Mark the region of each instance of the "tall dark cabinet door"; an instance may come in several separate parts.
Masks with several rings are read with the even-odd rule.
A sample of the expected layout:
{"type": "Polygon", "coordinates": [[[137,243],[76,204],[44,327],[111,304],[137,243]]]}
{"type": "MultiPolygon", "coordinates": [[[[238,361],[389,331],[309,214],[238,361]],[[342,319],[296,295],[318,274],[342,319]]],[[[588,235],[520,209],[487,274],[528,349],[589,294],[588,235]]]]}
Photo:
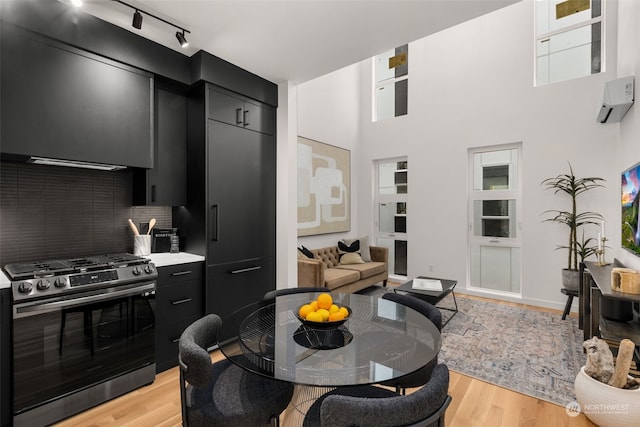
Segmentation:
{"type": "Polygon", "coordinates": [[[255,259],[273,255],[275,238],[275,137],[217,121],[208,120],[208,169],[209,195],[208,265],[244,260],[255,259]]]}

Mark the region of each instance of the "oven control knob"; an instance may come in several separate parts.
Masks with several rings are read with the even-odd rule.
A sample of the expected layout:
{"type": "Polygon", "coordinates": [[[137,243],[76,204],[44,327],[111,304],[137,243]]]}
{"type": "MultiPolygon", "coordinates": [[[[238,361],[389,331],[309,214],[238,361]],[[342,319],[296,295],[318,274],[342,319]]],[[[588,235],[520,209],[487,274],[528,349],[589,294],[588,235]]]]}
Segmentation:
{"type": "Polygon", "coordinates": [[[144,268],[145,273],[150,274],[154,272],[154,270],[152,266],[148,265],[147,264],[144,268]]]}
{"type": "Polygon", "coordinates": [[[50,284],[48,280],[39,280],[37,283],[37,289],[40,290],[45,290],[49,288],[50,286],[50,284]]]}
{"type": "Polygon", "coordinates": [[[65,287],[67,283],[65,278],[57,278],[54,282],[54,286],[57,288],[61,288],[65,287]]]}
{"type": "Polygon", "coordinates": [[[140,271],[139,267],[135,266],[134,268],[133,266],[132,273],[137,276],[141,274],[141,269],[140,271]]]}
{"type": "Polygon", "coordinates": [[[19,284],[18,288],[18,292],[21,293],[30,293],[32,290],[32,284],[28,282],[23,282],[19,284]]]}

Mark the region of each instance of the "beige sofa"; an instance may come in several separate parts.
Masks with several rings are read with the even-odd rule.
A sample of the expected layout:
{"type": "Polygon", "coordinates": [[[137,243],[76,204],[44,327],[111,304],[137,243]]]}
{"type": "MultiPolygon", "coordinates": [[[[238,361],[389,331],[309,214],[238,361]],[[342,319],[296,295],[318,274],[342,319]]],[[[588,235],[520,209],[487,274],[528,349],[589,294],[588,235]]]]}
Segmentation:
{"type": "Polygon", "coordinates": [[[359,264],[340,265],[339,260],[339,251],[337,246],[311,250],[315,258],[298,257],[298,287],[312,286],[317,287],[325,287],[332,291],[344,293],[353,293],[377,283],[382,282],[386,286],[388,275],[388,249],[384,247],[369,246],[372,261],[359,264]]]}

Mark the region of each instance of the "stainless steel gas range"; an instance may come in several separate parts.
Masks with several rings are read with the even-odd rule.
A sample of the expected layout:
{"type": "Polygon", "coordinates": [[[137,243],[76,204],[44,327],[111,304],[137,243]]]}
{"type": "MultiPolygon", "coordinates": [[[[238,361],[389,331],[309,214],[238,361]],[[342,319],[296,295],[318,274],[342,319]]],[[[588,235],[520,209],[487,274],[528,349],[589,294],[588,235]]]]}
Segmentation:
{"type": "Polygon", "coordinates": [[[157,273],[154,265],[147,259],[128,254],[111,254],[68,259],[9,264],[3,268],[12,283],[12,409],[14,426],[48,425],[154,381],[155,377],[154,344],[155,322],[155,290],[157,273]]]}

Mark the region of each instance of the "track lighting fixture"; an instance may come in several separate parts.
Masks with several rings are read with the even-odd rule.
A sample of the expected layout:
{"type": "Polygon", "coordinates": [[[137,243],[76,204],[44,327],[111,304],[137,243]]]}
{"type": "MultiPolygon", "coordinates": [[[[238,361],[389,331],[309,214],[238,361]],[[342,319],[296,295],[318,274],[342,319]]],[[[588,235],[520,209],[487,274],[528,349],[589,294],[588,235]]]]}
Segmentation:
{"type": "Polygon", "coordinates": [[[169,25],[176,28],[181,31],[176,32],[176,37],[179,42],[181,47],[186,48],[189,44],[186,38],[185,33],[191,33],[187,30],[164,19],[143,10],[126,3],[120,0],[113,0],[132,9],[136,11],[133,16],[132,26],[137,29],[141,29],[142,25],[143,18],[142,14],[145,14],[169,25]]]}
{"type": "Polygon", "coordinates": [[[132,26],[137,29],[141,29],[142,25],[143,17],[139,10],[136,10],[133,16],[132,26]]]}
{"type": "Polygon", "coordinates": [[[180,44],[182,48],[184,48],[188,47],[189,44],[185,37],[184,31],[184,29],[182,33],[178,32],[176,32],[176,37],[180,44]]]}

